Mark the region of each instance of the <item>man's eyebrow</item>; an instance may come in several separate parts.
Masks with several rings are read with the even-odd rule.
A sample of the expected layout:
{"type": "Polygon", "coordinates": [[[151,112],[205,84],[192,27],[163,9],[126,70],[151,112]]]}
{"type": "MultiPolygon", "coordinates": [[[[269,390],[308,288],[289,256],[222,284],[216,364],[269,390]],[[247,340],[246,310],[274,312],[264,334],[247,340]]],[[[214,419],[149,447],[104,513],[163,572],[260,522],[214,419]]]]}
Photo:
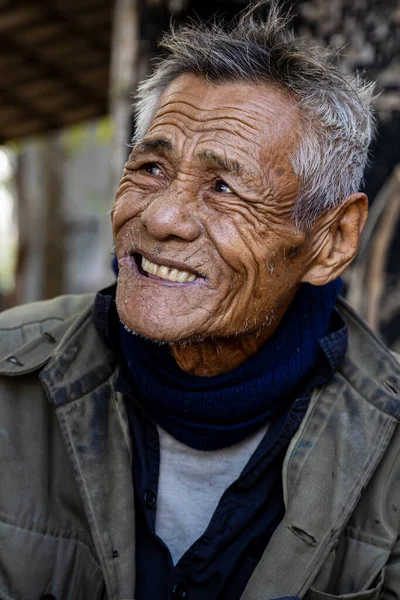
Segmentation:
{"type": "Polygon", "coordinates": [[[204,150],[197,156],[206,164],[212,168],[216,168],[221,171],[236,174],[234,175],[242,176],[246,174],[250,174],[249,170],[242,165],[239,161],[225,157],[219,155],[210,150],[204,150]]]}
{"type": "Polygon", "coordinates": [[[143,140],[139,141],[134,148],[134,151],[139,154],[153,151],[154,152],[169,152],[173,150],[173,146],[170,140],[163,138],[144,138],[143,140]]]}

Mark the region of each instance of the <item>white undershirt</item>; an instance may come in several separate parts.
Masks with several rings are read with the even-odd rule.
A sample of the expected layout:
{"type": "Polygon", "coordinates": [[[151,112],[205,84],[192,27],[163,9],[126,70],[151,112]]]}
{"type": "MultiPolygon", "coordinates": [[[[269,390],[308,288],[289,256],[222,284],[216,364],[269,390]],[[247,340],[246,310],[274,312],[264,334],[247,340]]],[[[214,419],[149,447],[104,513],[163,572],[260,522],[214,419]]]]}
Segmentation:
{"type": "Polygon", "coordinates": [[[174,565],[205,531],[224,491],[238,478],[268,429],[266,424],[262,429],[239,443],[229,447],[214,451],[204,451],[192,449],[174,438],[158,426],[160,449],[160,467],[158,488],[155,532],[169,548],[174,565]]]}

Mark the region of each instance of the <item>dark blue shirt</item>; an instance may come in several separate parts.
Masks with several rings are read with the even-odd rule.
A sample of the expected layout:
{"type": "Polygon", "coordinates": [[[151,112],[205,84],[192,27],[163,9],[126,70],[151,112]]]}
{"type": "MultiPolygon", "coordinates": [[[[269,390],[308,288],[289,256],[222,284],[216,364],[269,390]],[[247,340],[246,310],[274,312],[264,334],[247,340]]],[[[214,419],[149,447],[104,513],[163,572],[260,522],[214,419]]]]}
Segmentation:
{"type": "Polygon", "coordinates": [[[299,395],[273,422],[240,476],[224,493],[203,535],[194,543],[174,567],[168,548],[155,533],[155,521],[160,460],[159,440],[155,423],[144,411],[133,395],[124,368],[115,332],[118,328],[118,321],[112,289],[97,295],[93,316],[95,324],[104,341],[113,348],[120,362],[120,370],[116,388],[124,394],[132,439],[133,467],[133,482],[135,493],[136,525],[136,565],[137,575],[136,600],[238,600],[284,513],[282,482],[282,465],[289,444],[304,417],[313,388],[327,383],[342,362],[347,344],[347,328],[336,310],[332,317],[330,333],[320,341],[321,353],[315,370],[299,395]]]}

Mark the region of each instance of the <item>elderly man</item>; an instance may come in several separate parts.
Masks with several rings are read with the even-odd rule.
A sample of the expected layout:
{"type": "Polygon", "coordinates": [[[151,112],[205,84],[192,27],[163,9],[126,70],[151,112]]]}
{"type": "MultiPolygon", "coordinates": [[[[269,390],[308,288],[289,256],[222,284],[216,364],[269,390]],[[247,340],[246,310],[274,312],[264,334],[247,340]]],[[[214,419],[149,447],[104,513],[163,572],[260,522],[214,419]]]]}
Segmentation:
{"type": "Polygon", "coordinates": [[[400,432],[400,365],[339,297],[339,277],[355,255],[367,214],[367,197],[358,191],[372,131],[371,87],[356,78],[344,77],[323,54],[295,42],[275,8],[262,23],[250,12],[233,27],[192,25],[164,38],[167,53],[150,78],[140,86],[137,108],[137,132],[111,212],[119,283],[93,297],[66,297],[14,309],[1,316],[1,357],[0,448],[2,483],[0,498],[0,598],[11,599],[261,600],[297,596],[312,600],[395,600],[400,598],[400,432]]]}

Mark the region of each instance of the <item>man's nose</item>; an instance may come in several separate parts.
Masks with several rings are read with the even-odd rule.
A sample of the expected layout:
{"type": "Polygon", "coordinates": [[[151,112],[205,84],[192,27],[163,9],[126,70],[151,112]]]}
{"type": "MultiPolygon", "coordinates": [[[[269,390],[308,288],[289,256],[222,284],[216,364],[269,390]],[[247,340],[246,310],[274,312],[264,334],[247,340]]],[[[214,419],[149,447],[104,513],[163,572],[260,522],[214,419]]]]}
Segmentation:
{"type": "Polygon", "coordinates": [[[201,231],[200,224],[191,211],[192,206],[184,199],[183,195],[177,194],[170,194],[154,199],[142,214],[142,221],[149,234],[154,238],[160,240],[164,240],[172,236],[180,238],[187,241],[193,241],[199,236],[201,231]]]}

